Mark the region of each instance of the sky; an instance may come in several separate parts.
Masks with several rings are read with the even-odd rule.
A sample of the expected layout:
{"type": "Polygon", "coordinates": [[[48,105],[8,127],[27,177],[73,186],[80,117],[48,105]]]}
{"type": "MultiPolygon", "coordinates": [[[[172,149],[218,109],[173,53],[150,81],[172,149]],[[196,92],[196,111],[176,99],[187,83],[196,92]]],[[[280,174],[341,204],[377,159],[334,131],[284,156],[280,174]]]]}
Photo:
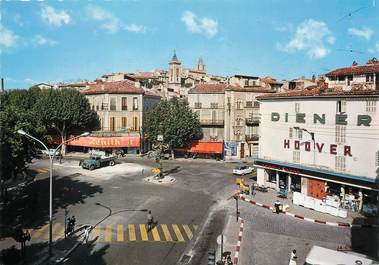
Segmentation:
{"type": "Polygon", "coordinates": [[[82,1],[0,1],[0,74],[5,80],[5,88],[26,88],[37,83],[75,82],[79,80],[93,80],[104,74],[114,72],[150,71],[156,69],[166,69],[175,49],[183,67],[194,68],[198,59],[202,55],[208,74],[228,76],[239,74],[258,76],[271,76],[275,78],[288,80],[303,76],[319,75],[340,67],[350,66],[354,60],[361,64],[374,57],[379,58],[379,0],[344,0],[163,0],[82,1]]]}

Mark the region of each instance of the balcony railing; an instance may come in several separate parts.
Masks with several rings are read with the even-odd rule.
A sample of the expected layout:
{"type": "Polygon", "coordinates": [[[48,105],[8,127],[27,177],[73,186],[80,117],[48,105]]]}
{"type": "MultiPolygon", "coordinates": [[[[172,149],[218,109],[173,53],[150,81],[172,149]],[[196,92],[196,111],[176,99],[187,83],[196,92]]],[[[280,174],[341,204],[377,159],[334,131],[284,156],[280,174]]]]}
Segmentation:
{"type": "Polygon", "coordinates": [[[223,126],[224,124],[224,120],[215,120],[209,119],[211,120],[202,119],[201,121],[200,119],[200,123],[201,125],[216,126],[223,126]]]}
{"type": "Polygon", "coordinates": [[[245,140],[248,141],[258,141],[259,139],[259,135],[257,134],[253,134],[249,135],[245,135],[245,140]]]}
{"type": "Polygon", "coordinates": [[[247,126],[248,125],[258,125],[260,121],[260,117],[256,116],[258,117],[255,116],[254,117],[246,118],[245,122],[247,126]]]}

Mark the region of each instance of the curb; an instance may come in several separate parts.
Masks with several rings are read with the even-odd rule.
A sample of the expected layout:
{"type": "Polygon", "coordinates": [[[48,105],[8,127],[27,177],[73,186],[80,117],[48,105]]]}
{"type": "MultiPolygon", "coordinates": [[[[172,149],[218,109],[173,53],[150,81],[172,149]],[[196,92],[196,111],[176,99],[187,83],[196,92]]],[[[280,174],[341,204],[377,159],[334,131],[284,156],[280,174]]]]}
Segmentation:
{"type": "MultiPolygon", "coordinates": [[[[332,222],[322,221],[324,220],[313,219],[302,216],[288,212],[284,212],[284,214],[293,217],[306,221],[315,223],[328,225],[331,226],[344,228],[355,227],[370,228],[374,228],[379,227],[379,225],[375,224],[361,224],[363,225],[338,222],[339,223],[332,222]]],[[[249,202],[250,204],[259,206],[268,210],[274,211],[274,207],[257,202],[247,198],[240,194],[239,195],[240,199],[244,201],[249,202]]]]}
{"type": "Polygon", "coordinates": [[[239,256],[239,254],[241,247],[242,238],[244,225],[244,220],[241,218],[238,219],[241,221],[239,232],[238,239],[236,247],[236,249],[234,257],[234,264],[238,264],[239,256]]]}

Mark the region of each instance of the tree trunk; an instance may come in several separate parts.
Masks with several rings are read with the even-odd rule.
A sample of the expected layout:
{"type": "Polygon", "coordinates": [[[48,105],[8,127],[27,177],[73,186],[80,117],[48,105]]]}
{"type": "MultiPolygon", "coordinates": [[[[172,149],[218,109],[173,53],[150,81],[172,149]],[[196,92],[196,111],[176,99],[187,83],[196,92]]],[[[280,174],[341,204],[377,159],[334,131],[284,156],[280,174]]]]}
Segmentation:
{"type": "Polygon", "coordinates": [[[61,136],[61,140],[63,144],[62,143],[61,152],[62,155],[66,155],[66,142],[65,144],[66,140],[66,136],[64,132],[61,136]]]}
{"type": "Polygon", "coordinates": [[[175,157],[175,154],[173,149],[171,149],[171,157],[174,161],[175,157]]]}

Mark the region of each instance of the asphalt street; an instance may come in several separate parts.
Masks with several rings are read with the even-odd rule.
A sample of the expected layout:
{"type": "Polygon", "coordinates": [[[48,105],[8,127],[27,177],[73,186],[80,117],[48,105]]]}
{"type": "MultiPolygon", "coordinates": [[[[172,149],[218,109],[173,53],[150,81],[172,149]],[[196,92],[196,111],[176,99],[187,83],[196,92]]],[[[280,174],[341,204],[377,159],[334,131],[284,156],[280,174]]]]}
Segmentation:
{"type": "MultiPolygon", "coordinates": [[[[207,162],[192,160],[164,162],[164,171],[177,179],[175,183],[167,185],[160,185],[144,182],[143,178],[148,176],[155,165],[152,161],[139,158],[122,159],[122,164],[90,171],[79,168],[77,160],[64,160],[62,165],[54,165],[56,179],[54,187],[54,222],[58,225],[64,223],[64,208],[69,209],[69,215],[75,215],[78,224],[98,224],[91,234],[89,243],[81,246],[66,260],[65,264],[184,264],[207,264],[207,254],[209,249],[216,248],[216,238],[222,231],[228,216],[235,216],[235,201],[229,197],[236,191],[235,178],[231,173],[236,164],[211,161],[207,162]],[[157,223],[153,231],[146,231],[147,213],[135,210],[150,209],[157,223]]],[[[246,203],[240,202],[241,217],[246,220],[240,260],[240,264],[288,264],[288,255],[293,248],[298,250],[299,262],[304,260],[306,254],[313,244],[332,248],[351,245],[351,234],[350,230],[309,223],[286,216],[273,214],[265,209],[252,206],[246,203]]],[[[47,168],[48,160],[37,161],[31,166],[42,170],[47,168]]],[[[47,177],[47,170],[42,176],[47,177]]],[[[47,189],[41,192],[47,193],[47,189]]],[[[39,227],[43,227],[42,222],[39,227]]]]}

